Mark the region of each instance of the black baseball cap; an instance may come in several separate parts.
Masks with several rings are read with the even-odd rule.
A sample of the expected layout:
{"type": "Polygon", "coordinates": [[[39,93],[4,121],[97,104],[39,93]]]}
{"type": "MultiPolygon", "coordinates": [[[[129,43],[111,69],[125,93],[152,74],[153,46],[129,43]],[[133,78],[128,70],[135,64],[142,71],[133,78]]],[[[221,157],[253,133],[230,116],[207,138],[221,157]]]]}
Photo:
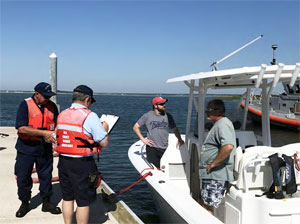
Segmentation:
{"type": "Polygon", "coordinates": [[[78,92],[83,93],[87,95],[91,96],[92,102],[92,103],[96,102],[96,101],[93,96],[93,90],[87,86],[85,85],[80,85],[76,87],[73,91],[74,92],[78,92]]]}
{"type": "Polygon", "coordinates": [[[45,82],[41,82],[37,84],[34,88],[35,91],[38,92],[44,96],[49,97],[56,95],[56,93],[52,92],[52,88],[51,85],[45,82]]]}

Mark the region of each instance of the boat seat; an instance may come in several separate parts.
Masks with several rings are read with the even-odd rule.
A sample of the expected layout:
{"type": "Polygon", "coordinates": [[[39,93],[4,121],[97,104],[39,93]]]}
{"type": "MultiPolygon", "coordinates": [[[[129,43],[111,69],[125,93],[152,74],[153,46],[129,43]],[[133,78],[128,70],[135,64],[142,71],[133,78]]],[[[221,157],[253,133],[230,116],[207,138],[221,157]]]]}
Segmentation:
{"type": "Polygon", "coordinates": [[[234,179],[236,180],[238,178],[239,166],[240,161],[243,155],[243,152],[241,147],[239,145],[236,149],[236,151],[234,157],[234,179]]]}
{"type": "MultiPolygon", "coordinates": [[[[269,160],[268,156],[278,152],[279,156],[283,154],[289,156],[293,156],[294,152],[298,154],[298,160],[300,163],[300,143],[296,143],[280,147],[275,147],[261,146],[251,147],[246,149],[244,154],[241,154],[241,149],[237,148],[235,155],[235,163],[234,168],[237,178],[234,184],[238,189],[242,189],[246,191],[253,189],[262,189],[266,190],[270,187],[273,182],[272,169],[269,160]]],[[[300,187],[300,171],[296,170],[294,166],[297,186],[298,184],[298,190],[300,187]]],[[[284,181],[285,169],[282,169],[283,173],[282,178],[282,182],[284,186],[284,181]]]]}

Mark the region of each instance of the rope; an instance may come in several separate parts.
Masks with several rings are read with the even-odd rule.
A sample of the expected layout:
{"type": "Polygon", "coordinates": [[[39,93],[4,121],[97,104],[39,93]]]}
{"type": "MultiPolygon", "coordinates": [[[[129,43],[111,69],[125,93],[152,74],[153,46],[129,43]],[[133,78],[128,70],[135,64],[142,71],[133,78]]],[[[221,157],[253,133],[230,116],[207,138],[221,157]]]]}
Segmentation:
{"type": "Polygon", "coordinates": [[[152,168],[147,168],[143,169],[140,173],[141,178],[143,176],[142,173],[146,170],[155,170],[152,168]]]}
{"type": "MultiPolygon", "coordinates": [[[[141,178],[129,186],[119,191],[116,195],[119,195],[125,192],[134,186],[138,183],[145,179],[146,177],[151,176],[153,175],[151,171],[150,171],[147,173],[143,175],[141,174],[146,170],[154,170],[154,168],[146,168],[144,169],[140,172],[140,174],[141,178]]],[[[161,171],[161,170],[159,167],[157,170],[161,171]]]]}
{"type": "Polygon", "coordinates": [[[300,171],[300,169],[298,161],[297,153],[296,153],[292,156],[294,156],[294,160],[296,169],[299,171],[300,171]]]}
{"type": "Polygon", "coordinates": [[[146,177],[150,175],[151,176],[153,175],[151,171],[149,171],[149,172],[141,176],[141,178],[129,186],[125,188],[124,189],[119,191],[117,194],[118,195],[119,195],[125,192],[141,181],[145,179],[146,177]]]}
{"type": "MultiPolygon", "coordinates": [[[[114,193],[109,195],[105,193],[103,189],[101,190],[102,192],[102,199],[106,201],[112,200],[113,199],[117,196],[125,192],[134,186],[138,183],[145,179],[146,177],[151,176],[153,175],[151,171],[150,171],[143,175],[141,174],[146,170],[154,170],[154,168],[146,168],[144,169],[140,172],[140,174],[141,178],[129,186],[121,190],[117,193],[116,194],[114,193]]],[[[162,170],[160,169],[156,169],[160,171],[162,170]]]]}
{"type": "MultiPolygon", "coordinates": [[[[122,194],[134,186],[138,183],[145,179],[146,177],[151,176],[153,175],[151,171],[147,172],[146,174],[142,175],[145,170],[154,170],[154,168],[144,168],[140,173],[141,178],[129,186],[121,190],[117,193],[113,193],[109,195],[106,193],[105,193],[103,189],[101,190],[102,194],[102,199],[105,201],[110,201],[115,199],[118,195],[122,194]]],[[[146,163],[148,163],[146,159],[144,158],[142,159],[144,159],[146,163]]],[[[161,171],[161,169],[159,167],[157,170],[161,171]]],[[[152,167],[152,166],[150,163],[149,165],[152,167]]],[[[145,146],[146,145],[142,146],[145,147],[145,146]]],[[[142,155],[143,157],[143,154],[142,155]]]]}
{"type": "MultiPolygon", "coordinates": [[[[140,176],[142,176],[142,173],[146,170],[154,170],[154,168],[147,168],[143,169],[140,173],[140,176]]],[[[157,168],[155,169],[161,171],[161,169],[159,168],[157,168]]]]}

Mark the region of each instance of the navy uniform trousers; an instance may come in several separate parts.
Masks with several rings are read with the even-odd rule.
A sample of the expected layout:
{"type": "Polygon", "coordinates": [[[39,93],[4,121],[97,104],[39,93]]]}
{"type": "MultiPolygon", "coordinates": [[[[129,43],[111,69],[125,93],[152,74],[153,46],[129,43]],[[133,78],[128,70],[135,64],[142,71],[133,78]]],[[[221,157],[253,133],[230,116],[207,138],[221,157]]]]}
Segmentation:
{"type": "Polygon", "coordinates": [[[44,155],[40,156],[33,156],[24,154],[20,152],[17,152],[15,167],[15,175],[17,176],[18,196],[21,201],[27,201],[31,199],[31,191],[33,183],[31,177],[34,164],[35,162],[39,181],[40,182],[39,187],[41,199],[46,197],[51,196],[52,192],[52,182],[51,184],[53,165],[53,155],[48,153],[44,155]]]}

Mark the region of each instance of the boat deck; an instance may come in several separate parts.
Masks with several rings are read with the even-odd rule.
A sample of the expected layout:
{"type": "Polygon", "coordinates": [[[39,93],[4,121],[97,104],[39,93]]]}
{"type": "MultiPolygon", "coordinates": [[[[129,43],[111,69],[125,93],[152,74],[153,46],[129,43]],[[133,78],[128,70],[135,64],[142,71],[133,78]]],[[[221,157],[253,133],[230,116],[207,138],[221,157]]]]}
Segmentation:
{"type": "MultiPolygon", "coordinates": [[[[14,167],[16,154],[15,145],[17,138],[15,127],[0,127],[0,163],[1,164],[0,175],[1,180],[0,183],[0,223],[45,223],[43,224],[52,223],[63,223],[63,218],[62,214],[58,215],[54,215],[47,213],[41,211],[42,205],[42,201],[39,195],[39,184],[33,184],[32,193],[32,198],[30,204],[31,210],[22,218],[16,218],[15,214],[21,203],[18,199],[17,192],[17,186],[14,173],[14,167]],[[3,137],[1,133],[7,134],[10,136],[3,137]]],[[[90,214],[89,223],[143,223],[130,209],[123,201],[118,201],[116,198],[108,201],[103,201],[101,191],[102,189],[108,194],[114,193],[103,180],[97,192],[97,199],[90,207],[90,214]]],[[[61,190],[58,182],[53,182],[53,193],[51,201],[58,204],[61,209],[62,203],[61,190]]],[[[53,177],[57,176],[57,165],[58,159],[54,157],[53,173],[53,177]]],[[[75,214],[73,219],[75,221],[75,214]]]]}

